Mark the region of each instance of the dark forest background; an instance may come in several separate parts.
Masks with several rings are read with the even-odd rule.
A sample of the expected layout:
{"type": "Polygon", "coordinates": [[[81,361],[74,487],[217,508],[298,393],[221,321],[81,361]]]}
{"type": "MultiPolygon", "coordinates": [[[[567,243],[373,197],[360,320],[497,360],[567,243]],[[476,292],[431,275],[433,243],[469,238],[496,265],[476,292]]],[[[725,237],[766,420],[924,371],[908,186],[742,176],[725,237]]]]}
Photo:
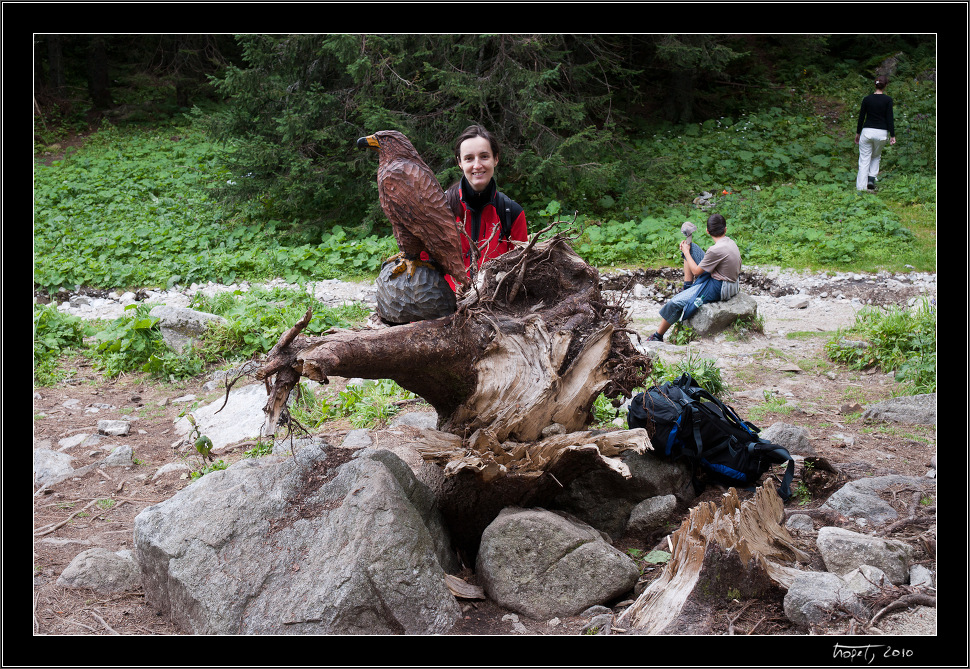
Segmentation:
{"type": "MultiPolygon", "coordinates": [[[[772,112],[779,119],[825,118],[851,139],[860,97],[870,92],[875,71],[890,60],[895,82],[934,81],[937,43],[935,35],[738,35],[734,34],[562,35],[422,35],[418,34],[230,35],[199,34],[123,35],[34,35],[35,140],[47,142],[111,125],[148,124],[187,119],[206,129],[230,178],[212,192],[245,220],[275,220],[304,240],[340,225],[367,233],[388,232],[376,202],[371,163],[352,148],[355,138],[383,129],[399,129],[409,137],[445,186],[460,175],[452,158],[454,137],[469,123],[482,123],[499,137],[503,149],[497,176],[501,188],[533,211],[554,200],[590,216],[636,216],[690,196],[692,189],[719,187],[718,163],[728,166],[739,153],[753,154],[747,145],[706,146],[702,155],[683,156],[676,142],[658,143],[655,138],[737,123],[747,114],[772,112]],[[713,165],[698,174],[686,175],[684,165],[713,165]]],[[[897,131],[910,141],[899,155],[915,169],[935,171],[935,133],[924,132],[935,120],[934,99],[915,98],[897,114],[897,131]],[[913,146],[918,133],[924,146],[913,146]]],[[[733,175],[761,184],[793,178],[768,155],[749,172],[727,167],[733,175]]],[[[906,102],[902,84],[891,89],[906,102]]]]}

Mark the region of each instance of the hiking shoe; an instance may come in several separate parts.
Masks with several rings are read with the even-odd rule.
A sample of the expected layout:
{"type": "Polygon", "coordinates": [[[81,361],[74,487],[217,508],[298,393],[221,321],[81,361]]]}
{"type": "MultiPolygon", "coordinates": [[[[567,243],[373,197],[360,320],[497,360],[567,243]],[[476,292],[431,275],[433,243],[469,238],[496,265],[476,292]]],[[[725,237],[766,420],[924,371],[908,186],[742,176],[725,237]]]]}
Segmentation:
{"type": "Polygon", "coordinates": [[[663,342],[663,336],[655,332],[646,340],[648,341],[652,341],[663,342]]]}

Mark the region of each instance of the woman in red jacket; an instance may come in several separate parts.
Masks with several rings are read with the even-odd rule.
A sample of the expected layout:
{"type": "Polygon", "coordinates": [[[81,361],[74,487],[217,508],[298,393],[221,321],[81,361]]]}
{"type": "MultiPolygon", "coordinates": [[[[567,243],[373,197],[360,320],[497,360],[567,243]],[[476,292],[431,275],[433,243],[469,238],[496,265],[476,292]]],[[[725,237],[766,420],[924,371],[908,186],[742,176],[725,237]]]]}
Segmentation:
{"type": "MultiPolygon", "coordinates": [[[[477,269],[487,260],[501,255],[513,248],[511,240],[527,242],[527,223],[523,208],[498,190],[494,178],[494,171],[499,159],[499,146],[494,137],[480,125],[471,125],[459,137],[455,146],[455,155],[462,172],[462,178],[446,190],[447,200],[458,222],[463,225],[465,233],[461,240],[463,258],[465,267],[470,268],[474,255],[477,269]],[[474,248],[470,248],[469,240],[475,240],[474,248]]],[[[449,282],[454,289],[454,284],[449,278],[449,282]]]]}

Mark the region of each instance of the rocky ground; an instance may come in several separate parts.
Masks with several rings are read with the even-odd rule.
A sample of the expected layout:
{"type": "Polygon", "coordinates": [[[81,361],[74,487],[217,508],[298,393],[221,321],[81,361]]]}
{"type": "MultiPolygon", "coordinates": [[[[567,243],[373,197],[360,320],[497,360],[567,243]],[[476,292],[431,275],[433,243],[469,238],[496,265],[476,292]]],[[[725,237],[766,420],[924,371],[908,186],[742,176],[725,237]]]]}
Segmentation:
{"type": "MultiPolygon", "coordinates": [[[[36,634],[71,635],[129,634],[179,634],[166,619],[145,603],[141,591],[108,596],[57,586],[56,579],[75,555],[90,547],[103,547],[113,551],[133,549],[132,524],[140,510],[168,498],[191,482],[183,470],[157,475],[163,465],[182,462],[198,469],[197,457],[179,448],[180,441],[172,422],[190,405],[180,400],[192,394],[199,405],[218,400],[223,390],[206,388],[204,378],[176,384],[162,384],[134,375],[107,381],[80,358],[64,363],[74,367],[68,381],[52,388],[34,388],[34,446],[57,450],[81,433],[91,436],[64,449],[75,458],[74,468],[99,460],[118,445],[129,444],[134,450],[136,467],[95,469],[44,489],[33,497],[33,629],[36,634]],[[97,436],[97,420],[118,417],[134,421],[128,437],[97,436]]],[[[826,360],[822,348],[828,334],[850,325],[863,304],[905,304],[915,298],[936,296],[935,275],[854,275],[794,274],[765,269],[749,271],[744,290],[755,296],[764,324],[764,333],[727,333],[692,343],[689,349],[701,357],[716,359],[730,390],[725,400],[759,427],[779,421],[807,428],[819,457],[869,473],[889,472],[924,477],[936,452],[936,428],[911,425],[866,424],[860,417],[861,409],[898,393],[898,385],[887,373],[847,371],[826,360]]],[[[465,604],[465,617],[451,634],[581,634],[585,619],[578,617],[557,622],[527,620],[484,600],[465,604]]],[[[729,603],[716,617],[714,633],[803,634],[788,624],[779,601],[729,603]]],[[[629,304],[636,327],[646,339],[657,323],[661,297],[678,280],[674,272],[636,273],[632,278],[643,287],[633,294],[630,274],[614,276],[605,287],[632,291],[629,304]]],[[[889,616],[881,627],[889,634],[935,634],[936,610],[921,607],[889,616]]],[[[688,348],[664,343],[648,345],[673,362],[688,354],[688,348]]],[[[337,438],[352,427],[334,422],[326,430],[337,438]]],[[[232,463],[251,445],[243,444],[223,456],[232,463]]],[[[394,439],[378,430],[377,441],[394,439]]],[[[361,286],[347,286],[351,294],[359,294],[361,286]]],[[[419,403],[404,410],[423,410],[419,403]]],[[[805,509],[822,501],[811,500],[805,509]]]]}

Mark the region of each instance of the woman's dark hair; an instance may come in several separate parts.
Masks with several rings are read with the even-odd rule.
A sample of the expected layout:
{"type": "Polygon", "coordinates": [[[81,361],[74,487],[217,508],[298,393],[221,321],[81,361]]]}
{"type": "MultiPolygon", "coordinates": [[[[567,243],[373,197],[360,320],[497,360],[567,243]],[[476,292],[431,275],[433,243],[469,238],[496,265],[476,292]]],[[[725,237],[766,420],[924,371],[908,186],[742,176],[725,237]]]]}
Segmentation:
{"type": "Polygon", "coordinates": [[[459,136],[454,146],[454,154],[460,161],[460,148],[462,143],[467,140],[476,137],[483,137],[489,142],[492,153],[495,158],[498,158],[500,151],[498,143],[494,136],[481,125],[475,124],[467,127],[459,136]]]}
{"type": "MultiPolygon", "coordinates": [[[[467,127],[459,136],[454,146],[453,154],[460,163],[460,147],[464,141],[477,137],[484,137],[489,143],[493,155],[496,159],[500,153],[499,144],[493,135],[482,126],[477,124],[474,124],[467,127]]],[[[459,191],[461,178],[459,177],[458,181],[454,182],[445,192],[447,202],[451,210],[456,217],[460,217],[462,213],[459,191]]]]}
{"type": "Polygon", "coordinates": [[[875,87],[880,90],[883,90],[888,85],[889,81],[888,77],[884,75],[878,75],[875,81],[875,87]]]}
{"type": "Polygon", "coordinates": [[[722,214],[712,214],[707,221],[707,231],[712,237],[716,237],[724,235],[726,231],[726,221],[722,214]]]}

